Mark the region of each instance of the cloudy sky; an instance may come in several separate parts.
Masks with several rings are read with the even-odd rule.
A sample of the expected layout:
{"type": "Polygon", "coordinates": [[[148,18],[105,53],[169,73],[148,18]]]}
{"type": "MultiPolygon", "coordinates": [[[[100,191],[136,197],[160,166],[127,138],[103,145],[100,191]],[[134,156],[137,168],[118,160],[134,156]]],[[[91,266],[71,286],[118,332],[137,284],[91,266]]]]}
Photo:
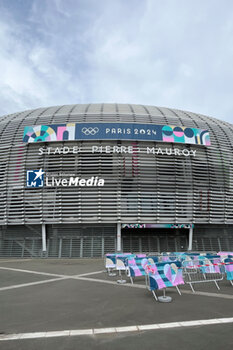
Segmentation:
{"type": "Polygon", "coordinates": [[[0,0],[0,115],[33,108],[76,103],[96,103],[109,102],[147,104],[182,109],[210,115],[233,123],[233,2],[229,0],[76,0],[0,0]]]}

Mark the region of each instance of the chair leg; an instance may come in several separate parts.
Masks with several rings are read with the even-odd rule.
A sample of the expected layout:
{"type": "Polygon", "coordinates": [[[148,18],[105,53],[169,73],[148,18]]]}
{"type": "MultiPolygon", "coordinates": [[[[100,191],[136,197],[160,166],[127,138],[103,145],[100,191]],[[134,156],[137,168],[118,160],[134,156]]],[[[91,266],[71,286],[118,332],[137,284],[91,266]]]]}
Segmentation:
{"type": "Polygon", "coordinates": [[[152,293],[156,301],[158,301],[158,299],[154,291],[152,291],[152,293]]]}
{"type": "Polygon", "coordinates": [[[219,291],[220,289],[220,288],[217,282],[218,281],[214,281],[216,286],[219,291]]]}
{"type": "Polygon", "coordinates": [[[189,283],[190,286],[193,293],[195,293],[195,291],[192,285],[192,283],[189,283]]]}

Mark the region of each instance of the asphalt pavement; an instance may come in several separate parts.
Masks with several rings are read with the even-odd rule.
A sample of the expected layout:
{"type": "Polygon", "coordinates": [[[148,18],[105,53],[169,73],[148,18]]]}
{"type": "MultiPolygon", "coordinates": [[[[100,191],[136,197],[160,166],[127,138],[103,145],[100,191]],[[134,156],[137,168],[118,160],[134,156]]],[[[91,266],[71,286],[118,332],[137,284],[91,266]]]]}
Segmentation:
{"type": "Polygon", "coordinates": [[[58,350],[77,349],[147,349],[155,348],[162,349],[204,349],[204,347],[215,349],[222,347],[226,350],[232,348],[233,340],[233,288],[228,280],[220,281],[220,292],[213,283],[205,283],[194,287],[197,293],[193,294],[188,286],[181,286],[181,297],[174,288],[169,288],[166,293],[172,297],[172,302],[167,304],[156,302],[151,293],[146,289],[143,278],[136,280],[132,287],[128,279],[126,285],[119,285],[117,281],[118,277],[109,277],[104,270],[104,264],[103,259],[43,259],[13,260],[1,259],[0,264],[0,338],[5,339],[0,341],[0,349],[25,349],[54,349],[58,350]],[[87,331],[91,334],[79,335],[80,331],[87,331]],[[202,320],[207,320],[206,324],[198,324],[202,320]],[[194,320],[194,325],[186,323],[194,320]],[[12,341],[13,335],[18,339],[12,341]],[[148,330],[143,329],[149,325],[148,330]],[[98,334],[100,328],[102,333],[98,334]]]}

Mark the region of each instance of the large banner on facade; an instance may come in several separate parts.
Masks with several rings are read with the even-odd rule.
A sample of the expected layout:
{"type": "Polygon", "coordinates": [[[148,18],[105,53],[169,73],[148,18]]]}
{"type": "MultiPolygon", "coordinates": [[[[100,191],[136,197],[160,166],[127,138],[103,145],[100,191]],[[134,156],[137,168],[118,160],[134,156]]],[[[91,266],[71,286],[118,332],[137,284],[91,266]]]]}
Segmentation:
{"type": "Polygon", "coordinates": [[[148,124],[112,123],[69,123],[67,124],[41,125],[31,126],[26,126],[24,130],[23,141],[28,143],[39,142],[65,141],[82,140],[117,140],[150,141],[164,142],[173,143],[192,144],[208,146],[210,145],[210,138],[208,130],[179,126],[158,125],[148,124]]]}
{"type": "Polygon", "coordinates": [[[122,224],[122,226],[120,227],[129,229],[134,228],[165,228],[178,229],[182,228],[187,229],[194,228],[194,224],[188,224],[190,223],[182,224],[146,224],[141,223],[143,224],[135,223],[137,224],[131,223],[127,224],[122,224]]]}

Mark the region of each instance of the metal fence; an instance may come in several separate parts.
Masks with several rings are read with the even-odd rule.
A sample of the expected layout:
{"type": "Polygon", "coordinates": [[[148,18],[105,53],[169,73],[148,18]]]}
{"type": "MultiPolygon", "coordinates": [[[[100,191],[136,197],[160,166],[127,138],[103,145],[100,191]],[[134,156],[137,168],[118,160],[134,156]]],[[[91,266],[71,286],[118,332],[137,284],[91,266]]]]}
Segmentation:
{"type": "Polygon", "coordinates": [[[221,265],[221,261],[220,257],[211,258],[203,256],[201,257],[199,256],[196,260],[192,258],[187,259],[182,262],[183,272],[184,279],[185,283],[189,284],[193,292],[195,292],[193,285],[203,283],[213,282],[219,291],[220,289],[218,282],[223,280],[225,275],[225,269],[223,265],[221,265]]]}

